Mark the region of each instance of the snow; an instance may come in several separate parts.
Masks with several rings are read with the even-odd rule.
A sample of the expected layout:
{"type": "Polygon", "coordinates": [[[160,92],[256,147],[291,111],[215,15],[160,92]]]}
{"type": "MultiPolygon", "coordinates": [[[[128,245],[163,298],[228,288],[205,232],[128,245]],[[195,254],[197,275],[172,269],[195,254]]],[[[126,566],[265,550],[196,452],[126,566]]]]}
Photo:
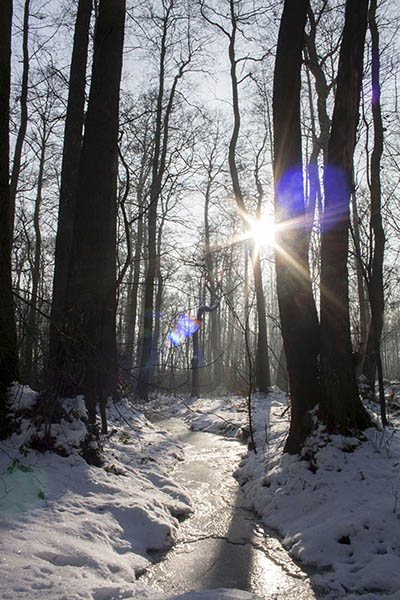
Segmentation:
{"type": "Polygon", "coordinates": [[[399,415],[391,415],[392,426],[383,431],[370,428],[363,439],[328,436],[321,426],[305,448],[303,458],[281,454],[288,427],[285,395],[276,390],[268,397],[268,409],[259,401],[254,412],[257,447],[263,451],[258,454],[250,453],[243,461],[236,474],[245,492],[248,507],[256,511],[261,517],[265,526],[279,533],[283,544],[293,558],[316,569],[313,582],[331,591],[333,597],[374,599],[383,597],[400,599],[400,503],[398,497],[400,490],[400,442],[398,434],[399,415]],[[270,425],[266,437],[265,424],[268,420],[270,425]]]}
{"type": "MultiPolygon", "coordinates": [[[[153,551],[168,549],[176,539],[180,520],[191,513],[190,492],[174,483],[174,466],[184,458],[184,445],[149,420],[161,405],[164,415],[173,414],[189,422],[193,428],[246,437],[247,411],[242,397],[222,396],[194,401],[179,397],[163,396],[146,406],[146,415],[125,400],[108,406],[109,434],[101,438],[105,468],[89,466],[79,454],[79,445],[86,432],[82,417],[85,413],[83,398],[64,401],[68,417],[52,427],[59,451],[66,455],[38,452],[29,447],[28,441],[33,432],[29,420],[23,420],[20,433],[0,443],[0,595],[3,600],[109,600],[116,599],[165,600],[251,600],[254,595],[236,589],[199,591],[173,596],[153,590],[140,581],[140,576],[151,564],[153,551]]],[[[245,452],[236,474],[245,495],[247,507],[257,512],[268,531],[278,536],[293,559],[312,568],[312,583],[327,592],[329,598],[375,600],[382,597],[392,600],[400,600],[400,413],[396,402],[386,431],[370,428],[361,439],[328,436],[320,425],[301,457],[282,454],[289,418],[286,395],[274,388],[269,395],[254,397],[253,416],[257,452],[245,452]]],[[[22,411],[31,411],[37,398],[36,392],[16,385],[13,391],[15,405],[22,411]]]]}
{"type": "MultiPolygon", "coordinates": [[[[400,600],[400,416],[399,391],[395,385],[386,395],[393,408],[389,426],[384,430],[378,427],[367,430],[363,439],[327,435],[321,425],[307,445],[301,458],[282,453],[289,425],[286,394],[274,387],[268,396],[258,395],[253,396],[252,411],[257,453],[250,451],[246,454],[235,474],[242,486],[246,499],[246,507],[256,512],[261,518],[266,530],[280,538],[284,547],[299,564],[312,569],[312,582],[330,598],[376,600],[383,597],[390,600],[400,600]]],[[[173,410],[191,422],[193,428],[225,433],[229,430],[239,435],[247,422],[245,403],[234,397],[194,401],[173,410]]],[[[376,405],[371,403],[366,406],[378,422],[376,405]]]]}

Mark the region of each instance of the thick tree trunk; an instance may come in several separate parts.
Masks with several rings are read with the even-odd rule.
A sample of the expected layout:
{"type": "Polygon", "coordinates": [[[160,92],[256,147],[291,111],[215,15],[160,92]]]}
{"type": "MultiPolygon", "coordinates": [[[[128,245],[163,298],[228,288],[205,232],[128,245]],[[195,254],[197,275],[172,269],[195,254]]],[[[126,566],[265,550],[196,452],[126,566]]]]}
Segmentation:
{"type": "Polygon", "coordinates": [[[125,0],[100,0],[95,36],[92,75],[85,130],[79,168],[73,241],[68,292],[68,307],[72,316],[69,333],[74,340],[74,379],[85,395],[88,411],[89,426],[94,425],[96,420],[96,404],[114,391],[116,386],[117,373],[115,320],[116,316],[116,199],[119,92],[122,64],[125,12],[125,0]]]}
{"type": "Polygon", "coordinates": [[[65,334],[66,306],[67,284],[73,237],[73,226],[75,214],[78,175],[84,117],[86,71],[92,0],[79,0],[76,21],[70,73],[68,101],[65,125],[60,195],[55,254],[55,264],[51,313],[48,369],[46,379],[47,386],[54,391],[62,395],[74,392],[66,376],[66,359],[72,351],[70,347],[71,339],[65,334]]]}
{"type": "Polygon", "coordinates": [[[292,405],[290,431],[285,447],[286,452],[295,453],[300,450],[305,438],[311,430],[311,418],[307,412],[317,404],[319,397],[317,359],[319,352],[319,334],[317,314],[312,289],[308,260],[308,239],[304,205],[300,118],[300,75],[306,13],[308,4],[307,0],[299,0],[295,3],[286,0],[282,14],[275,65],[273,99],[275,204],[277,228],[276,237],[276,269],[278,298],[284,346],[287,363],[292,405]]]}
{"type": "Polygon", "coordinates": [[[336,96],[324,178],[325,204],[322,228],[321,255],[321,372],[322,394],[319,413],[330,431],[335,431],[345,434],[357,428],[364,428],[369,425],[370,420],[359,398],[353,360],[350,330],[348,288],[348,253],[349,207],[352,185],[352,165],[355,142],[363,63],[364,42],[366,33],[368,0],[346,0],[345,23],[339,61],[336,96]]]}
{"type": "Polygon", "coordinates": [[[2,17],[0,21],[0,287],[1,291],[0,296],[0,439],[12,433],[12,423],[8,416],[9,412],[7,397],[7,387],[18,378],[18,365],[17,342],[12,291],[11,274],[11,246],[10,215],[11,211],[9,181],[9,113],[10,79],[12,0],[5,0],[2,5],[2,17]]]}

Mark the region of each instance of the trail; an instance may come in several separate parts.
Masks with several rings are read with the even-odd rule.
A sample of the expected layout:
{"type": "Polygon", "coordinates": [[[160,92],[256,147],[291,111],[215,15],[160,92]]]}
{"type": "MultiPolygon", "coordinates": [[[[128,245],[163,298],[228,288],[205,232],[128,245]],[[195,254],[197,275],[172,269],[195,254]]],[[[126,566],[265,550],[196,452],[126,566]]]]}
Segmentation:
{"type": "Polygon", "coordinates": [[[322,597],[312,587],[309,577],[298,567],[275,539],[267,535],[252,512],[244,509],[241,489],[232,474],[245,450],[237,440],[210,433],[190,431],[183,421],[173,418],[157,421],[157,426],[170,432],[187,445],[185,461],[178,465],[173,478],[185,486],[193,500],[194,515],[181,524],[177,544],[164,555],[154,555],[156,563],[142,578],[155,589],[177,595],[189,591],[222,588],[236,588],[257,594],[262,600],[283,599],[309,600],[322,597]]]}

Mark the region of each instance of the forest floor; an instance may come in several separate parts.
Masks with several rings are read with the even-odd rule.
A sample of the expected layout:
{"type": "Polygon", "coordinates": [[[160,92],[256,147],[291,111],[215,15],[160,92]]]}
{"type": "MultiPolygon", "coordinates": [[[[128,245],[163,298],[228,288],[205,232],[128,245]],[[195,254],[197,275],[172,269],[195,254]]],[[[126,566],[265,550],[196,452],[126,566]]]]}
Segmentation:
{"type": "MultiPolygon", "coordinates": [[[[164,417],[177,417],[195,429],[217,433],[226,439],[239,434],[248,420],[244,400],[237,397],[221,397],[190,401],[175,397],[157,397],[144,410],[134,409],[127,399],[109,407],[109,434],[101,439],[104,468],[88,466],[79,453],[79,444],[85,434],[83,399],[64,401],[69,417],[52,428],[61,454],[40,453],[30,448],[28,442],[33,432],[29,419],[23,421],[20,433],[0,443],[0,597],[5,600],[111,600],[134,598],[138,600],[245,600],[260,597],[233,588],[234,582],[225,589],[182,593],[152,587],[150,574],[154,560],[175,543],[194,507],[188,485],[175,476],[188,451],[186,441],[160,423],[160,408],[164,417]]],[[[325,589],[329,598],[400,600],[400,410],[397,387],[387,390],[391,400],[390,426],[383,431],[371,427],[362,439],[327,435],[319,427],[305,459],[281,454],[288,425],[287,398],[277,390],[254,399],[253,416],[257,454],[242,447],[242,459],[235,473],[244,495],[245,508],[256,512],[267,530],[275,532],[283,547],[295,561],[311,568],[311,581],[315,589],[325,589]]],[[[14,386],[14,401],[19,408],[28,409],[36,402],[36,394],[27,388],[14,386]]],[[[286,597],[277,590],[275,598],[286,597]]]]}

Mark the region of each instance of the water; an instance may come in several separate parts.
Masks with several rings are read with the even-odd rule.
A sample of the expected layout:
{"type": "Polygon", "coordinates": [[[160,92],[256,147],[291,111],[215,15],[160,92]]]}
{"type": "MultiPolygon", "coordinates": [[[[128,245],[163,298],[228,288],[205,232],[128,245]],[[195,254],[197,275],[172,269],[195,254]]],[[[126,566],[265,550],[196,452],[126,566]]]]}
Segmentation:
{"type": "Polygon", "coordinates": [[[240,487],[232,474],[245,448],[236,440],[205,432],[192,432],[180,419],[165,419],[157,423],[160,428],[167,430],[188,445],[184,462],[178,464],[174,473],[174,480],[183,484],[191,496],[193,502],[194,514],[180,525],[177,544],[163,556],[154,556],[156,563],[142,578],[155,589],[169,593],[180,594],[189,591],[222,588],[236,588],[255,593],[263,600],[281,599],[306,600],[321,598],[313,588],[309,576],[294,563],[276,539],[267,535],[253,513],[244,508],[240,487]]]}

